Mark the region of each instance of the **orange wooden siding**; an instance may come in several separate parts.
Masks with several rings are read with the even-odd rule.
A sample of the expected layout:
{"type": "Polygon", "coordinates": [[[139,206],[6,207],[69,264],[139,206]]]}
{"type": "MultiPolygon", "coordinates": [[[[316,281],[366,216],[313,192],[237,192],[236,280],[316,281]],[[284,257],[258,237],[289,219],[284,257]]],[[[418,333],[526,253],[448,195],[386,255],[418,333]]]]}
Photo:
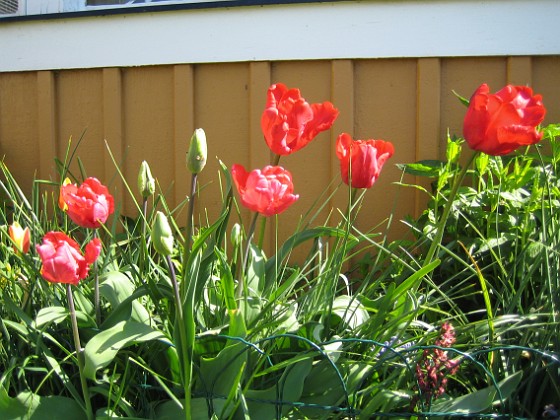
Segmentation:
{"type": "MultiPolygon", "coordinates": [[[[209,163],[199,180],[203,188],[199,210],[207,209],[210,218],[216,215],[221,204],[217,157],[228,166],[238,162],[249,169],[266,166],[271,157],[260,130],[260,117],[265,103],[267,87],[274,82],[282,82],[291,87],[298,87],[309,102],[332,101],[341,113],[330,132],[323,133],[309,146],[296,154],[282,157],[280,163],[293,173],[295,188],[301,199],[279,218],[280,240],[293,232],[300,219],[324,191],[332,191],[341,182],[333,143],[340,132],[349,132],[356,138],[373,138],[393,141],[396,153],[385,168],[378,182],[367,194],[358,222],[360,228],[368,230],[394,213],[393,223],[398,233],[404,231],[399,222],[404,216],[422,211],[425,199],[420,193],[392,185],[402,177],[394,164],[443,157],[446,131],[461,135],[464,108],[454,96],[452,90],[467,97],[484,81],[495,91],[507,83],[527,84],[543,95],[548,112],[545,123],[560,122],[560,56],[536,57],[508,57],[390,59],[297,61],[180,65],[9,73],[0,73],[0,153],[25,190],[30,191],[34,177],[58,181],[53,158],[64,158],[70,136],[74,145],[83,133],[84,138],[77,152],[89,176],[96,176],[113,187],[117,200],[123,202],[125,214],[134,216],[135,210],[132,200],[119,180],[105,144],[106,140],[135,194],[137,174],[141,160],[147,160],[171,206],[181,202],[188,193],[190,181],[184,162],[189,139],[195,127],[204,127],[208,138],[209,163]]],[[[345,208],[347,196],[346,189],[340,188],[315,222],[323,222],[332,208],[345,208]]],[[[274,242],[273,230],[269,229],[268,241],[274,242]]],[[[75,160],[72,171],[79,174],[75,160]]]]}

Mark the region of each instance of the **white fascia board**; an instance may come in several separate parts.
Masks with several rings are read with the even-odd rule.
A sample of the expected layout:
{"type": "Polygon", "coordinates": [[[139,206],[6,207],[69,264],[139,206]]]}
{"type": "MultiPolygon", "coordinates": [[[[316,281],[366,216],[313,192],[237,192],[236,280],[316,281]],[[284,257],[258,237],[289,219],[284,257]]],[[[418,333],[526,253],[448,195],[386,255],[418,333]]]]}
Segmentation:
{"type": "Polygon", "coordinates": [[[560,55],[560,0],[504,0],[482,1],[433,0],[429,1],[366,1],[241,7],[121,14],[38,20],[0,21],[0,71],[16,71],[191,63],[209,63],[271,60],[342,59],[415,57],[546,55],[560,55]]]}

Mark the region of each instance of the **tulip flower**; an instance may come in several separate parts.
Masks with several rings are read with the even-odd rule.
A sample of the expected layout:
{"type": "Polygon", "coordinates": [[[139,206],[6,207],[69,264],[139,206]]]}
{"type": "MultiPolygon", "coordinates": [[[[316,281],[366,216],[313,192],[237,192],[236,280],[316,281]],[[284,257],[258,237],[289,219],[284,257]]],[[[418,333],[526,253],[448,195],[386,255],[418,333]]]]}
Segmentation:
{"type": "Polygon", "coordinates": [[[534,144],[542,140],[542,134],[537,130],[537,126],[543,121],[546,112],[541,95],[534,95],[530,87],[508,85],[494,94],[489,93],[489,86],[483,83],[472,95],[467,112],[464,119],[463,132],[465,140],[471,149],[495,156],[508,154],[520,147],[534,144]]]}
{"type": "Polygon", "coordinates": [[[113,213],[114,209],[114,200],[107,187],[102,184],[96,178],[90,177],[85,180],[79,187],[66,179],[60,190],[59,205],[62,210],[66,211],[71,220],[78,225],[87,228],[99,228],[101,224],[105,223],[109,215],[113,213]]]}
{"type": "Polygon", "coordinates": [[[28,227],[22,228],[18,222],[14,221],[12,225],[9,226],[8,230],[9,236],[14,243],[13,248],[15,252],[28,253],[30,246],[30,231],[28,227]]]}
{"type": "Polygon", "coordinates": [[[97,237],[86,245],[84,254],[83,255],[77,243],[62,232],[56,232],[50,231],[43,238],[42,244],[36,247],[38,253],[42,261],[41,274],[47,281],[54,283],[62,283],[76,285],[83,279],[87,277],[91,265],[95,262],[99,255],[101,250],[101,242],[97,237]]]}
{"type": "Polygon", "coordinates": [[[289,89],[283,84],[279,83],[271,86],[268,90],[266,108],[261,117],[261,127],[266,141],[270,149],[277,155],[288,155],[306,146],[318,133],[330,129],[338,115],[339,111],[329,102],[309,104],[301,95],[298,89],[289,89]]]}
{"type": "Polygon", "coordinates": [[[266,166],[262,170],[256,169],[248,173],[242,165],[234,164],[231,170],[233,179],[238,191],[243,205],[249,209],[265,216],[270,216],[278,214],[285,210],[299,198],[299,195],[294,195],[292,177],[290,172],[279,166],[266,166]]]}
{"type": "Polygon", "coordinates": [[[338,136],[336,143],[336,153],[340,163],[341,176],[344,182],[354,188],[371,188],[379,176],[384,163],[394,154],[394,149],[392,143],[381,140],[352,140],[351,136],[347,133],[343,133],[338,136]]]}

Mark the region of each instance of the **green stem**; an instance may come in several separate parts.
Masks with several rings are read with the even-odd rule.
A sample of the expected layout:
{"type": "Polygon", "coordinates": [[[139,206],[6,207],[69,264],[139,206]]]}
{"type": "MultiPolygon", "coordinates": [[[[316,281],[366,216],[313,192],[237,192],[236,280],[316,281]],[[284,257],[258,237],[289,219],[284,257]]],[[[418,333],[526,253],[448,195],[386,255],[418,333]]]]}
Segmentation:
{"type": "Polygon", "coordinates": [[[176,312],[176,320],[175,324],[178,329],[178,332],[181,352],[183,357],[181,358],[183,373],[183,382],[185,402],[184,404],[185,416],[186,420],[191,420],[191,387],[192,367],[191,363],[192,357],[192,347],[188,346],[186,335],[184,330],[185,326],[183,308],[183,303],[180,297],[179,287],[174,268],[170,255],[166,255],[166,259],[170,272],[170,276],[174,291],[176,312]]]}
{"type": "Polygon", "coordinates": [[[442,240],[445,228],[450,211],[458,191],[471,164],[479,153],[475,151],[466,164],[462,167],[460,172],[454,180],[453,185],[444,208],[443,213],[437,224],[436,230],[436,234],[432,242],[425,259],[423,267],[425,267],[431,263],[442,240]]]}
{"type": "MultiPolygon", "coordinates": [[[[94,300],[96,319],[96,321],[98,328],[101,324],[101,320],[100,297],[99,283],[98,268],[98,264],[97,259],[94,263],[94,300]]],[[[97,230],[94,230],[93,235],[95,239],[97,236],[97,230]]]]}
{"type": "Polygon", "coordinates": [[[187,262],[189,256],[193,233],[193,222],[194,206],[196,194],[197,184],[197,174],[193,173],[191,180],[191,191],[189,199],[188,215],[187,219],[186,236],[184,248],[183,261],[183,265],[186,266],[187,262]]]}
{"type": "Polygon", "coordinates": [[[249,230],[245,252],[242,264],[242,271],[239,276],[239,287],[237,291],[237,297],[245,296],[245,284],[244,277],[247,270],[248,259],[249,259],[250,248],[256,225],[256,222],[260,213],[255,212],[249,230]]]}
{"type": "Polygon", "coordinates": [[[67,296],[71,320],[74,343],[78,365],[81,384],[85,405],[85,409],[88,420],[93,420],[92,406],[86,379],[84,375],[84,358],[80,342],[79,333],[76,314],[72,292],[71,288],[71,284],[67,284],[67,296]]]}
{"type": "Polygon", "coordinates": [[[143,199],[143,203],[142,208],[143,218],[142,223],[143,221],[142,230],[142,236],[145,240],[146,237],[147,213],[148,200],[145,196],[143,199]]]}
{"type": "Polygon", "coordinates": [[[261,220],[260,227],[258,245],[260,249],[262,249],[265,235],[265,230],[267,219],[266,217],[262,217],[261,220]]]}

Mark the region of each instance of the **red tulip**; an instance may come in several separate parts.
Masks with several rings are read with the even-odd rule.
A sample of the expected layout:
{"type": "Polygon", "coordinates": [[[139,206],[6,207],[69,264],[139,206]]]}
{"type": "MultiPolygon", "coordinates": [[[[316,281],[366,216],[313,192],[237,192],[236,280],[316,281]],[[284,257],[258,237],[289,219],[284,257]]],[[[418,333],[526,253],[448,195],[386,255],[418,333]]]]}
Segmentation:
{"type": "Polygon", "coordinates": [[[232,166],[232,174],[234,182],[239,192],[242,204],[249,209],[260,213],[265,216],[269,216],[281,213],[299,198],[299,195],[294,195],[292,177],[290,172],[279,166],[266,166],[261,170],[257,169],[248,173],[242,165],[236,164],[232,166]]]}
{"type": "Polygon", "coordinates": [[[38,253],[42,261],[41,274],[47,281],[54,283],[63,283],[76,285],[87,276],[90,265],[94,263],[100,253],[101,247],[101,242],[97,237],[86,245],[85,254],[82,253],[77,243],[62,232],[49,232],[44,236],[42,244],[36,247],[38,253]]]}
{"type": "Polygon", "coordinates": [[[385,162],[393,155],[394,151],[392,143],[381,140],[352,140],[351,136],[347,133],[343,133],[337,137],[336,150],[337,156],[340,162],[341,175],[344,182],[349,185],[355,188],[369,188],[374,184],[378,177],[385,162]],[[350,177],[351,183],[348,182],[350,177]]]}
{"type": "Polygon", "coordinates": [[[9,226],[8,230],[9,236],[14,243],[14,251],[17,252],[28,253],[30,246],[30,232],[28,227],[24,228],[21,227],[18,222],[14,221],[12,225],[9,226]]]}
{"type": "Polygon", "coordinates": [[[106,186],[102,184],[96,178],[90,177],[85,180],[78,188],[75,184],[71,184],[69,179],[66,179],[60,190],[59,205],[68,215],[74,222],[80,226],[88,228],[99,228],[101,224],[105,223],[108,217],[114,210],[114,201],[106,186]]]}
{"type": "Polygon", "coordinates": [[[288,155],[306,146],[317,134],[330,128],[340,112],[329,102],[309,104],[300,94],[299,89],[289,89],[283,84],[279,83],[271,86],[268,90],[266,108],[262,115],[261,124],[265,139],[270,149],[277,155],[288,155]]]}
{"type": "Polygon", "coordinates": [[[495,94],[489,94],[489,88],[486,84],[482,84],[471,97],[469,106],[464,120],[463,133],[466,141],[471,149],[495,156],[507,154],[522,146],[534,144],[541,140],[542,134],[536,128],[543,120],[546,112],[541,95],[534,95],[530,87],[508,85],[495,94]]]}

